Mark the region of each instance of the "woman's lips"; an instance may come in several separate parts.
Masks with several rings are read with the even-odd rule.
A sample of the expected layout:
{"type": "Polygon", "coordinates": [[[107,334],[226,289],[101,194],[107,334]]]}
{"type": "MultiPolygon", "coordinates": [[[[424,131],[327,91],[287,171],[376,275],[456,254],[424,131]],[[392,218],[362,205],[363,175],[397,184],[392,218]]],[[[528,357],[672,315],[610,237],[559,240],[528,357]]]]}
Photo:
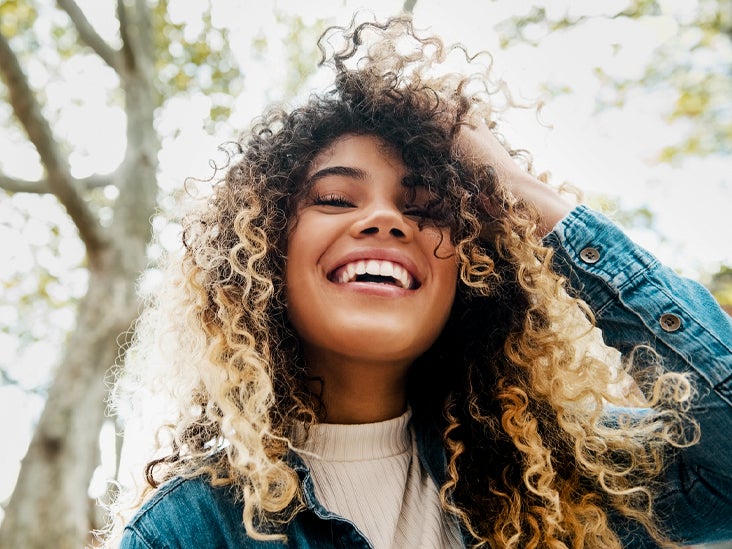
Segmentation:
{"type": "Polygon", "coordinates": [[[383,259],[369,259],[365,258],[347,262],[330,273],[328,277],[332,282],[339,284],[345,284],[357,282],[361,283],[384,284],[396,286],[403,289],[412,290],[419,288],[419,283],[405,267],[396,262],[383,259]]]}

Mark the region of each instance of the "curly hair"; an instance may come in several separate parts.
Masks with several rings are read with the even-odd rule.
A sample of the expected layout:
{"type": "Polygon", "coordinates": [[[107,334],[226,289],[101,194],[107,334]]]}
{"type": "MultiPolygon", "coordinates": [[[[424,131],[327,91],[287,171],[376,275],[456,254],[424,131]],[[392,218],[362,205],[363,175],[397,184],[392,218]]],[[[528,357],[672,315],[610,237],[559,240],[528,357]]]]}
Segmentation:
{"type": "Polygon", "coordinates": [[[320,41],[324,62],[336,72],[332,88],[288,112],[276,108],[255,122],[207,202],[183,218],[183,255],[172,262],[170,282],[138,326],[136,343],[128,353],[124,384],[155,382],[154,391],[167,393],[175,404],[169,423],[167,450],[149,463],[143,497],[172,476],[208,475],[212,483],[233,485],[244,504],[243,525],[253,539],[283,538],[276,525],[289,521],[303,506],[298,477],[284,458],[303,441],[293,440],[293,424],[313,425],[321,415],[321,403],[310,391],[299,337],[288,321],[284,281],[286,241],[300,200],[307,193],[305,173],[316,155],[344,134],[375,135],[399,153],[410,174],[404,184],[428,190],[428,217],[449,230],[459,260],[459,282],[451,315],[439,339],[409,369],[407,392],[414,419],[436,425],[442,433],[447,459],[447,479],[439,491],[444,510],[457,516],[477,547],[621,547],[608,519],[611,513],[640,523],[660,542],[665,542],[653,515],[653,482],[661,470],[665,447],[690,443],[683,413],[692,389],[684,376],[661,372],[652,352],[637,352],[622,363],[598,342],[592,313],[552,268],[552,250],[542,245],[537,232],[538,214],[506,191],[492,167],[461,156],[454,145],[461,126],[480,116],[492,126],[494,86],[487,68],[472,76],[440,72],[448,57],[457,52],[470,64],[474,61],[461,46],[446,47],[437,37],[418,38],[409,19],[397,18],[382,24],[371,22],[329,29],[320,41]],[[628,371],[643,367],[651,373],[640,387],[646,395],[635,399],[654,411],[610,422],[605,411],[608,403],[627,405],[631,397],[615,390],[628,371]],[[344,45],[332,52],[326,48],[336,38],[344,45]],[[150,349],[165,357],[155,367],[150,349]]]}

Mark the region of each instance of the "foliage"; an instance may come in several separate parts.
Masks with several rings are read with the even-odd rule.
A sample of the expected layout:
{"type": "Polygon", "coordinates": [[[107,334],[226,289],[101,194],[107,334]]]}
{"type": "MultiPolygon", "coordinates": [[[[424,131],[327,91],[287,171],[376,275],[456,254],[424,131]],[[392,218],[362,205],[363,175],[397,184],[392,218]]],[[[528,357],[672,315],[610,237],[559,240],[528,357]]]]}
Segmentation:
{"type": "Polygon", "coordinates": [[[654,218],[654,214],[647,206],[633,207],[622,206],[619,197],[611,196],[604,194],[588,194],[583,197],[585,202],[594,209],[609,216],[616,222],[626,229],[635,228],[649,228],[653,226],[654,218]]]}
{"type": "Polygon", "coordinates": [[[9,38],[21,35],[28,31],[36,20],[38,15],[37,9],[33,3],[22,0],[5,0],[0,5],[0,32],[9,38]]]}
{"type": "Polygon", "coordinates": [[[708,287],[719,303],[723,305],[728,310],[732,309],[732,266],[723,265],[718,272],[714,273],[707,284],[708,287]]]}
{"type": "Polygon", "coordinates": [[[189,31],[191,27],[184,22],[172,20],[168,0],[159,0],[152,8],[156,53],[155,68],[157,89],[161,103],[166,99],[182,93],[189,94],[202,93],[211,99],[210,119],[205,129],[213,131],[216,121],[226,120],[230,116],[233,99],[242,92],[245,77],[240,72],[238,64],[230,47],[229,31],[225,28],[216,27],[212,24],[210,3],[206,3],[200,15],[200,24],[194,33],[189,31]]]}
{"type": "MultiPolygon", "coordinates": [[[[73,325],[73,313],[86,285],[83,254],[69,254],[67,250],[78,246],[74,229],[52,197],[8,193],[0,189],[0,200],[6,213],[1,229],[5,238],[19,243],[17,253],[23,256],[23,261],[13,262],[2,272],[3,306],[15,312],[0,323],[0,333],[19,341],[19,354],[39,340],[54,341],[59,348],[73,325]],[[60,323],[50,324],[41,332],[40,318],[64,320],[60,323]],[[58,288],[75,288],[59,301],[58,288]],[[48,257],[55,257],[52,266],[48,257]]],[[[245,77],[230,46],[230,29],[213,25],[210,3],[202,3],[200,24],[193,33],[188,22],[172,18],[168,0],[160,0],[150,6],[154,31],[156,87],[161,110],[170,99],[204,94],[209,100],[209,117],[203,121],[204,129],[211,133],[216,132],[216,123],[230,119],[235,100],[245,88],[245,77]]],[[[46,96],[43,90],[70,77],[68,68],[81,60],[85,63],[94,63],[87,47],[80,43],[78,35],[63,11],[36,0],[12,1],[0,3],[0,29],[6,37],[12,38],[16,53],[26,68],[32,70],[31,78],[47,115],[55,128],[71,106],[75,106],[79,116],[86,116],[90,95],[103,94],[101,101],[113,108],[124,101],[114,78],[99,81],[97,89],[84,91],[85,95],[67,97],[60,105],[58,99],[46,96]]],[[[307,26],[300,16],[278,11],[278,20],[288,28],[287,45],[288,76],[284,96],[293,95],[314,67],[317,53],[313,43],[325,24],[307,26]]],[[[91,190],[85,194],[91,209],[106,223],[117,193],[109,188],[91,190]]],[[[37,366],[46,374],[28,376],[41,384],[27,389],[39,390],[49,382],[55,355],[37,366]]],[[[74,136],[59,130],[55,136],[65,150],[75,154],[83,154],[83,145],[74,142],[74,136]]],[[[4,128],[18,127],[9,110],[1,109],[4,128]]],[[[15,380],[8,372],[13,365],[0,357],[0,368],[7,383],[15,380]]],[[[268,45],[266,36],[261,34],[254,46],[266,57],[268,45]]],[[[120,40],[117,34],[104,37],[117,48],[120,40]]],[[[171,206],[171,200],[161,196],[161,204],[171,206]]],[[[110,140],[110,147],[122,140],[120,136],[110,140]]],[[[94,70],[109,70],[99,63],[94,70]]],[[[110,16],[114,6],[109,2],[110,16]]],[[[0,91],[6,91],[0,81],[0,91]]]]}
{"type": "Polygon", "coordinates": [[[17,349],[13,359],[4,353],[0,363],[0,370],[4,383],[17,385],[27,391],[44,394],[50,381],[58,350],[65,344],[68,332],[73,327],[78,301],[86,290],[86,274],[83,248],[78,241],[73,227],[65,220],[51,197],[26,196],[24,200],[16,200],[13,209],[2,208],[6,222],[0,228],[0,235],[17,241],[10,251],[0,284],[4,298],[0,308],[0,333],[6,342],[5,347],[17,349]],[[37,214],[39,209],[57,213],[41,219],[37,214]],[[18,235],[14,227],[22,227],[18,235]]]}
{"type": "MultiPolygon", "coordinates": [[[[642,75],[636,78],[617,78],[600,67],[596,67],[596,77],[611,85],[612,91],[598,100],[598,109],[622,108],[626,101],[641,89],[647,92],[672,87],[675,96],[665,116],[669,124],[686,124],[686,136],[681,142],[665,147],[659,151],[659,161],[672,162],[691,155],[728,154],[732,151],[732,111],[729,107],[729,99],[732,95],[732,5],[730,0],[698,0],[682,3],[666,2],[659,0],[631,0],[613,13],[591,14],[582,13],[578,7],[573,13],[568,3],[563,13],[549,13],[545,6],[533,4],[526,14],[508,18],[498,26],[503,47],[519,42],[535,45],[552,33],[572,31],[599,18],[613,20],[618,23],[642,20],[653,21],[669,30],[658,33],[660,38],[642,75]]],[[[618,52],[627,46],[620,31],[615,47],[618,52]]]]}

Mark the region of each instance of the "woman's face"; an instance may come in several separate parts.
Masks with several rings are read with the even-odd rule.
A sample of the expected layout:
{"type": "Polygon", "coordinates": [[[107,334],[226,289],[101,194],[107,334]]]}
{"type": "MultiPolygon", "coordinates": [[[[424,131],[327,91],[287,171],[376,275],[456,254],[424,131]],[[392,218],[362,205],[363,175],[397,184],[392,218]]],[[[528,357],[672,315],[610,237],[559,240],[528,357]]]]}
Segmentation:
{"type": "Polygon", "coordinates": [[[427,200],[426,192],[418,189],[414,200],[409,201],[408,189],[402,183],[407,171],[400,158],[381,140],[375,136],[344,135],[316,156],[306,176],[309,194],[298,207],[295,224],[288,237],[286,280],[289,318],[302,339],[308,360],[312,364],[330,360],[409,364],[432,345],[445,325],[454,299],[457,277],[457,263],[448,230],[424,224],[421,230],[418,225],[420,210],[427,200]]]}

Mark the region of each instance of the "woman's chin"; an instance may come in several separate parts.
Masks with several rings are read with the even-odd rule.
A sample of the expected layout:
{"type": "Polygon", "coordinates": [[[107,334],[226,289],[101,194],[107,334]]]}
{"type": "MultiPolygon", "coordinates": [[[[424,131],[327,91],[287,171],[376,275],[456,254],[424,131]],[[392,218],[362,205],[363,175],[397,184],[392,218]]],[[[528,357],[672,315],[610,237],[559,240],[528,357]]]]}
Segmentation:
{"type": "Polygon", "coordinates": [[[311,352],[325,360],[328,356],[334,361],[367,364],[391,364],[408,366],[429,347],[431,341],[409,337],[402,333],[386,331],[381,326],[370,329],[364,326],[354,330],[342,330],[336,338],[309,345],[311,352]]]}

